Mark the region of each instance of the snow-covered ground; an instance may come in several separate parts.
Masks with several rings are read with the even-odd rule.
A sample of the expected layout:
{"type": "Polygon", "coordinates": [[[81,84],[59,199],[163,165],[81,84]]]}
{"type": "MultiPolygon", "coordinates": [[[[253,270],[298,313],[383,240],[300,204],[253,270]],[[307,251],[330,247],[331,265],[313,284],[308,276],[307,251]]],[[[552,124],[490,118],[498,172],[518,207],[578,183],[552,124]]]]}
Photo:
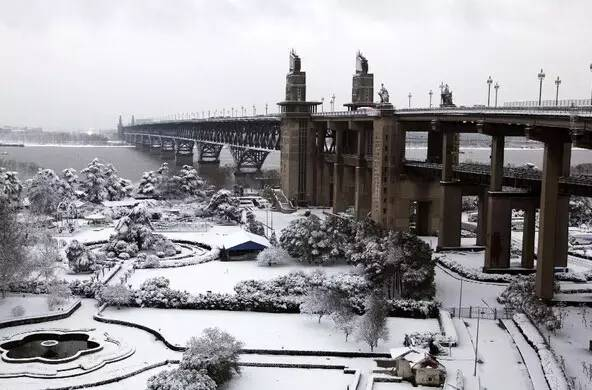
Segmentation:
{"type": "Polygon", "coordinates": [[[150,278],[161,276],[169,278],[171,288],[187,291],[191,293],[204,293],[208,291],[226,293],[232,293],[234,287],[238,282],[251,279],[262,280],[267,280],[296,271],[312,272],[317,269],[321,270],[328,274],[347,272],[354,268],[348,265],[318,266],[299,264],[295,264],[272,266],[258,266],[256,261],[222,261],[216,260],[210,262],[182,267],[161,269],[137,269],[128,281],[134,288],[138,288],[142,282],[150,278]]]}
{"type": "MultiPolygon", "coordinates": [[[[104,316],[142,324],[161,331],[166,338],[174,343],[184,345],[190,337],[200,335],[203,329],[209,327],[218,327],[227,331],[245,343],[245,348],[262,349],[281,349],[347,351],[369,351],[368,346],[352,337],[346,342],[342,332],[333,328],[330,319],[324,317],[319,325],[316,317],[300,314],[282,314],[247,312],[182,310],[174,309],[123,308],[119,310],[109,308],[104,311],[104,316]]],[[[428,331],[439,331],[437,319],[424,320],[392,317],[387,320],[391,340],[384,342],[379,342],[377,350],[383,352],[390,348],[402,346],[405,333],[428,331]]]]}
{"type": "MultiPolygon", "coordinates": [[[[47,304],[46,296],[33,295],[27,294],[9,294],[3,299],[0,298],[0,321],[14,319],[22,317],[37,316],[55,312],[50,311],[47,304]],[[12,313],[12,309],[17,306],[22,306],[25,311],[23,316],[15,317],[12,313]]],[[[67,305],[71,303],[70,301],[67,305]]]]}
{"type": "Polygon", "coordinates": [[[298,390],[305,389],[342,390],[346,389],[348,384],[351,382],[353,375],[349,374],[344,374],[342,370],[332,369],[309,369],[254,367],[242,367],[240,377],[236,377],[219,389],[222,390],[236,390],[269,389],[298,390]]]}

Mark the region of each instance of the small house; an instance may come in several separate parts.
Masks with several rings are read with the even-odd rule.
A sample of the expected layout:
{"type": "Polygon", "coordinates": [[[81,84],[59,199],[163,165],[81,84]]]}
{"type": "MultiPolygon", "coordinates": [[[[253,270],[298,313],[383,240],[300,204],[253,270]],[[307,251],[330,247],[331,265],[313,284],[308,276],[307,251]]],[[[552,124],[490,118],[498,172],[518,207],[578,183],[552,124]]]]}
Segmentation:
{"type": "Polygon", "coordinates": [[[394,361],[395,372],[397,376],[416,385],[431,386],[438,387],[443,385],[446,375],[445,367],[432,355],[424,351],[414,349],[414,348],[405,347],[390,350],[391,356],[394,361]]]}

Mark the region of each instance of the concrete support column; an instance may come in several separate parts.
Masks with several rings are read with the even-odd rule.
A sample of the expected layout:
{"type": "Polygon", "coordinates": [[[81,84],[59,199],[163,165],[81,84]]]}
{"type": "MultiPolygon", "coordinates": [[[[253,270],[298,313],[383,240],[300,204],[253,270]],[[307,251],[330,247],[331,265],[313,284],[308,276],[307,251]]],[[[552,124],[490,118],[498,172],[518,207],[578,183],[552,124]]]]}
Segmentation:
{"type": "MultiPolygon", "coordinates": [[[[568,248],[569,212],[569,195],[560,195],[558,199],[556,225],[556,244],[555,267],[567,267],[568,256],[567,254],[568,248]]],[[[566,177],[570,175],[571,157],[571,143],[563,143],[563,151],[561,171],[561,176],[566,177]]]]}
{"type": "Polygon", "coordinates": [[[438,235],[438,248],[457,247],[461,247],[461,224],[462,202],[462,187],[455,182],[449,182],[441,181],[440,216],[440,223],[438,235]]]}
{"type": "Polygon", "coordinates": [[[495,135],[492,137],[491,152],[491,167],[490,190],[493,191],[501,191],[502,189],[503,178],[504,172],[503,173],[504,161],[504,135],[495,135]]]}
{"type": "Polygon", "coordinates": [[[334,186],[333,191],[333,213],[344,211],[345,207],[344,203],[343,184],[343,163],[342,159],[343,139],[343,128],[337,126],[336,133],[335,158],[335,162],[333,167],[334,171],[333,182],[334,186]]]}
{"type": "Polygon", "coordinates": [[[454,176],[453,169],[453,165],[457,162],[458,156],[458,145],[455,141],[455,133],[451,132],[446,132],[443,134],[442,157],[442,178],[441,178],[443,182],[448,182],[452,181],[454,176]]]}
{"type": "Polygon", "coordinates": [[[529,207],[524,210],[523,233],[522,243],[522,247],[521,268],[534,268],[534,254],[535,232],[535,223],[536,209],[533,204],[533,207],[529,207]]]}
{"type": "Polygon", "coordinates": [[[487,212],[488,216],[487,238],[485,256],[484,270],[504,268],[508,268],[510,264],[511,234],[511,198],[499,192],[490,192],[488,198],[488,208],[487,212]]]}
{"type": "Polygon", "coordinates": [[[478,196],[478,208],[477,225],[477,229],[476,246],[482,246],[486,245],[487,225],[488,196],[488,192],[486,190],[478,196]]]}
{"type": "Polygon", "coordinates": [[[428,162],[435,163],[442,163],[443,139],[442,132],[430,131],[428,133],[427,150],[427,154],[426,158],[428,162]]]}
{"type": "Polygon", "coordinates": [[[355,213],[357,218],[365,218],[370,209],[370,198],[368,192],[368,187],[367,170],[365,160],[366,142],[365,131],[364,127],[359,126],[357,129],[358,133],[357,144],[357,156],[358,162],[355,168],[355,192],[354,203],[355,213]]]}
{"type": "Polygon", "coordinates": [[[553,295],[554,271],[558,246],[557,243],[557,221],[559,205],[559,178],[562,172],[564,148],[563,144],[549,139],[545,144],[544,151],[544,161],[541,194],[541,201],[539,231],[538,254],[535,292],[537,297],[544,299],[552,299],[553,295]]]}

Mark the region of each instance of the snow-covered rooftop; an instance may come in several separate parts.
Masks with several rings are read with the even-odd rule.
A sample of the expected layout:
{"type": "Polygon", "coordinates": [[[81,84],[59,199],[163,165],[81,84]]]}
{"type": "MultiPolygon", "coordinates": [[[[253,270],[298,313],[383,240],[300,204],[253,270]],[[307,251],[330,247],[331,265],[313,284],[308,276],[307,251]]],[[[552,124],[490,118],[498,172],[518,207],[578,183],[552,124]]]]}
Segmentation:
{"type": "Polygon", "coordinates": [[[219,246],[224,248],[228,250],[235,249],[248,249],[246,248],[238,248],[245,244],[252,243],[257,244],[254,246],[263,247],[269,247],[270,245],[269,241],[264,237],[248,232],[244,230],[240,230],[220,237],[220,242],[219,246]]]}

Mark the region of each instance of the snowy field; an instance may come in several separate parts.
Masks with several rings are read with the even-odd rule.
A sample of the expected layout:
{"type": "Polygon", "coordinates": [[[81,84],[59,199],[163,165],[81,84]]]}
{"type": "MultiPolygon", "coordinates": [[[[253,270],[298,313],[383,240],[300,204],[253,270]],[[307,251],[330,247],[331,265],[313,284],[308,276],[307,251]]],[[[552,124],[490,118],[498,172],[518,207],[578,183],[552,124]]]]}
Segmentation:
{"type": "MultiPolygon", "coordinates": [[[[21,295],[11,294],[0,300],[0,321],[8,320],[23,317],[36,316],[51,313],[55,313],[55,311],[50,311],[47,304],[47,300],[45,295],[21,295]],[[25,310],[25,312],[23,316],[16,317],[12,315],[12,309],[20,304],[25,310]]],[[[72,301],[67,303],[68,306],[72,301]]]]}
{"type": "Polygon", "coordinates": [[[564,308],[566,314],[562,324],[562,328],[554,333],[543,330],[545,339],[550,340],[550,344],[551,348],[560,362],[562,359],[565,363],[565,369],[568,377],[575,378],[576,390],[579,383],[582,389],[588,389],[591,384],[584,372],[583,363],[592,364],[592,353],[589,349],[589,344],[592,339],[592,309],[588,307],[581,308],[571,307],[564,308]]]}
{"type": "MultiPolygon", "coordinates": [[[[323,318],[320,325],[315,317],[299,314],[282,314],[247,312],[182,310],[174,309],[128,308],[117,309],[109,308],[103,312],[105,317],[124,320],[141,324],[161,331],[168,340],[177,344],[184,345],[190,337],[201,335],[203,328],[216,327],[223,329],[245,343],[245,348],[262,349],[332,350],[337,351],[369,351],[368,346],[352,337],[347,343],[342,332],[333,328],[330,319],[323,318]]],[[[402,345],[405,334],[418,331],[439,331],[439,326],[436,319],[425,320],[389,317],[387,321],[390,337],[389,342],[379,342],[377,351],[383,352],[402,345]]]]}
{"type": "Polygon", "coordinates": [[[258,266],[256,261],[216,261],[176,268],[154,269],[137,269],[129,280],[133,288],[137,288],[146,280],[153,277],[162,276],[169,279],[171,288],[187,291],[194,294],[207,292],[234,293],[233,288],[238,282],[251,279],[262,280],[267,280],[296,271],[312,272],[317,269],[321,270],[328,274],[333,274],[352,271],[354,267],[347,265],[319,266],[295,264],[274,266],[258,266]]]}
{"type": "Polygon", "coordinates": [[[283,368],[251,367],[242,367],[240,377],[236,377],[226,384],[220,387],[219,390],[236,390],[269,389],[296,390],[307,389],[340,390],[346,389],[354,376],[350,374],[344,374],[342,370],[330,369],[305,369],[283,368]]]}

